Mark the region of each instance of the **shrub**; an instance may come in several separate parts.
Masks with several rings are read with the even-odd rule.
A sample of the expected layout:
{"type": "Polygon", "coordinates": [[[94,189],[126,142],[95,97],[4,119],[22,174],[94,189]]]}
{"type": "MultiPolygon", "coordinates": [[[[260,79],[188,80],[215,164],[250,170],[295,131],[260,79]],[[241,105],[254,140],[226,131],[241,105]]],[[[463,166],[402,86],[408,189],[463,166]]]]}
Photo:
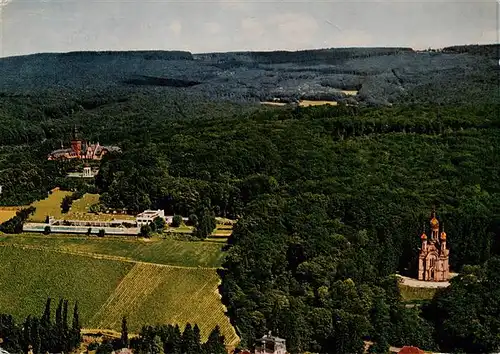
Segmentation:
{"type": "Polygon", "coordinates": [[[141,225],[140,231],[140,235],[144,237],[149,238],[151,235],[152,230],[149,224],[147,224],[142,226],[141,225]]]}
{"type": "Polygon", "coordinates": [[[171,226],[174,227],[179,227],[181,225],[182,221],[183,221],[181,216],[179,215],[174,215],[172,219],[172,221],[171,226]]]}
{"type": "Polygon", "coordinates": [[[51,229],[50,226],[46,225],[48,226],[45,226],[43,233],[43,234],[47,235],[51,233],[51,229]]]}
{"type": "Polygon", "coordinates": [[[196,214],[191,214],[190,216],[189,214],[188,221],[188,225],[193,226],[197,226],[198,222],[198,218],[196,214]]]}
{"type": "Polygon", "coordinates": [[[104,229],[100,229],[98,233],[98,237],[104,237],[105,235],[105,231],[104,229]]]}
{"type": "Polygon", "coordinates": [[[164,229],[166,224],[164,219],[160,217],[156,217],[153,221],[153,223],[155,226],[156,231],[162,233],[164,229]]]}

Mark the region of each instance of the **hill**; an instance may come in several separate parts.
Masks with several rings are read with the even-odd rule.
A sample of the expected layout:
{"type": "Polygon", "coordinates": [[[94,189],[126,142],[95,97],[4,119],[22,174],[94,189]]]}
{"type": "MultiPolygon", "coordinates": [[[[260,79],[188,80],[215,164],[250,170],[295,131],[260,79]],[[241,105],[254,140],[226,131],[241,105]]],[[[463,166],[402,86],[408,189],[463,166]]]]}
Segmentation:
{"type": "Polygon", "coordinates": [[[166,92],[173,88],[194,97],[243,102],[256,102],[276,98],[287,100],[302,99],[325,100],[348,100],[341,90],[359,90],[359,94],[349,100],[373,104],[387,104],[410,98],[440,102],[457,99],[457,93],[462,96],[474,94],[474,99],[490,100],[489,94],[494,93],[495,75],[498,65],[492,56],[480,55],[485,51],[491,53],[492,49],[487,46],[477,46],[470,50],[466,47],[451,47],[439,52],[416,52],[409,48],[342,48],[285,52],[246,52],[193,54],[186,52],[145,51],[127,52],[88,52],[48,53],[0,59],[0,92],[8,93],[39,94],[43,91],[65,91],[78,90],[82,92],[123,89],[127,91],[166,92]],[[439,92],[432,92],[427,97],[419,92],[439,88],[439,92]]]}
{"type": "Polygon", "coordinates": [[[165,240],[145,242],[134,240],[87,239],[68,236],[50,237],[24,235],[13,237],[0,235],[0,282],[2,289],[0,296],[0,312],[13,314],[18,320],[23,320],[28,314],[37,313],[43,306],[47,297],[68,299],[79,302],[81,318],[84,327],[120,330],[122,316],[128,316],[130,331],[139,331],[142,325],[160,323],[178,323],[182,328],[187,322],[199,324],[204,340],[217,323],[227,339],[227,344],[234,344],[238,339],[224,312],[218,291],[219,277],[214,267],[220,265],[221,246],[214,243],[203,243],[172,241],[165,240]]]}

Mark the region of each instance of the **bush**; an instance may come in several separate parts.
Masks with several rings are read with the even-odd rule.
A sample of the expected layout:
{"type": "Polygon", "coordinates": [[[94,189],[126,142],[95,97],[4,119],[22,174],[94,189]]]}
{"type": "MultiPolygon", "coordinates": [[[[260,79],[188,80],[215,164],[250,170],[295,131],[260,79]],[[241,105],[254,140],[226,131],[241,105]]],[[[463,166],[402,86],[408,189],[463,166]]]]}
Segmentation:
{"type": "Polygon", "coordinates": [[[190,216],[189,214],[188,221],[188,225],[193,226],[197,226],[198,222],[198,218],[196,214],[191,214],[190,216]]]}
{"type": "Polygon", "coordinates": [[[172,219],[171,227],[172,226],[173,227],[178,227],[182,224],[182,220],[183,221],[181,216],[179,215],[174,215],[172,219]]]}
{"type": "Polygon", "coordinates": [[[153,221],[153,223],[155,226],[156,231],[162,233],[164,229],[166,224],[164,219],[160,217],[156,217],[153,221]]]}
{"type": "Polygon", "coordinates": [[[91,234],[92,229],[89,227],[87,231],[87,236],[90,236],[91,234]]]}
{"type": "Polygon", "coordinates": [[[47,235],[51,233],[51,229],[50,226],[46,225],[48,226],[45,226],[43,233],[43,234],[47,235]]]}
{"type": "Polygon", "coordinates": [[[91,351],[95,350],[99,347],[99,343],[94,341],[95,342],[93,342],[88,345],[88,350],[91,351]]]}
{"type": "Polygon", "coordinates": [[[147,224],[142,226],[141,225],[140,234],[143,237],[149,238],[151,235],[152,230],[149,224],[147,224]]]}
{"type": "Polygon", "coordinates": [[[104,229],[100,229],[98,233],[98,237],[104,237],[105,235],[105,231],[104,229]]]}

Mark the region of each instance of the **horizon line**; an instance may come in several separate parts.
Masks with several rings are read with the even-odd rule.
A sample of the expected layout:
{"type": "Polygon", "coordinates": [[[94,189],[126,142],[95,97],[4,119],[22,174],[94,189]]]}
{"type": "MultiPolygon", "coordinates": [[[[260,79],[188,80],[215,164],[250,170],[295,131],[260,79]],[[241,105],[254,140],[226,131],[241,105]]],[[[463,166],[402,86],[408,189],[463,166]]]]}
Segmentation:
{"type": "Polygon", "coordinates": [[[335,50],[333,49],[356,49],[360,48],[369,49],[402,49],[411,50],[415,52],[419,51],[436,50],[442,50],[446,48],[461,47],[484,46],[500,46],[500,43],[482,43],[480,44],[456,44],[439,47],[430,47],[380,46],[366,46],[362,45],[358,46],[319,47],[314,48],[292,49],[277,49],[255,50],[235,50],[221,51],[199,52],[195,52],[187,50],[177,49],[105,49],[74,50],[66,51],[55,51],[37,52],[25,54],[8,55],[4,56],[0,55],[0,59],[46,54],[59,54],[82,53],[107,53],[140,52],[171,52],[188,53],[192,55],[214,54],[233,53],[260,53],[285,52],[290,53],[306,51],[335,50]]]}

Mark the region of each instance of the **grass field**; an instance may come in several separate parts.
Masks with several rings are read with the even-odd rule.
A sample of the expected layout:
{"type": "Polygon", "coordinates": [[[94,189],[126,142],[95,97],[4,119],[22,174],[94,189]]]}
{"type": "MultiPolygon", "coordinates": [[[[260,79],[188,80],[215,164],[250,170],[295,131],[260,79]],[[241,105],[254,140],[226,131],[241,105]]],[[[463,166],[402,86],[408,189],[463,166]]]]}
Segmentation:
{"type": "Polygon", "coordinates": [[[63,198],[68,195],[70,195],[73,193],[68,191],[54,190],[47,198],[33,203],[32,204],[36,209],[35,213],[29,218],[29,221],[38,222],[45,222],[46,216],[48,215],[52,216],[57,219],[59,219],[62,217],[61,208],[61,203],[63,198]]]}
{"type": "MultiPolygon", "coordinates": [[[[99,200],[99,194],[85,194],[81,199],[74,200],[68,213],[63,214],[61,211],[61,203],[64,197],[73,193],[68,191],[63,191],[56,189],[44,200],[37,201],[31,204],[33,206],[37,208],[34,215],[30,217],[29,221],[36,222],[45,222],[46,216],[48,215],[52,216],[56,219],[92,221],[109,221],[116,219],[135,220],[135,217],[130,215],[102,214],[97,215],[89,212],[90,206],[97,203],[99,200]]],[[[0,218],[3,216],[0,212],[0,218]]]]}
{"type": "Polygon", "coordinates": [[[68,213],[62,214],[62,218],[66,220],[73,220],[96,221],[110,221],[114,219],[131,220],[135,220],[135,217],[131,215],[127,215],[119,214],[121,215],[103,213],[99,214],[91,213],[90,208],[93,204],[97,204],[99,201],[99,194],[90,194],[88,193],[83,195],[83,197],[74,201],[68,213]]]}
{"type": "Polygon", "coordinates": [[[178,323],[182,328],[187,322],[199,324],[204,340],[217,323],[230,346],[236,344],[238,338],[225,313],[217,289],[219,279],[215,267],[219,266],[222,258],[221,244],[212,242],[187,242],[171,240],[142,241],[135,239],[90,238],[69,236],[47,236],[25,234],[21,235],[0,235],[0,312],[12,313],[20,320],[30,313],[40,313],[47,297],[59,298],[64,297],[72,301],[78,300],[83,324],[86,328],[120,329],[122,315],[127,315],[129,319],[129,331],[137,331],[143,324],[178,323]]]}
{"type": "Polygon", "coordinates": [[[0,223],[2,223],[10,219],[16,215],[16,210],[4,210],[0,209],[0,223]]]}
{"type": "Polygon", "coordinates": [[[417,300],[428,300],[432,299],[438,288],[432,288],[412,287],[407,285],[399,284],[400,289],[402,297],[404,302],[409,302],[417,300]]]}

